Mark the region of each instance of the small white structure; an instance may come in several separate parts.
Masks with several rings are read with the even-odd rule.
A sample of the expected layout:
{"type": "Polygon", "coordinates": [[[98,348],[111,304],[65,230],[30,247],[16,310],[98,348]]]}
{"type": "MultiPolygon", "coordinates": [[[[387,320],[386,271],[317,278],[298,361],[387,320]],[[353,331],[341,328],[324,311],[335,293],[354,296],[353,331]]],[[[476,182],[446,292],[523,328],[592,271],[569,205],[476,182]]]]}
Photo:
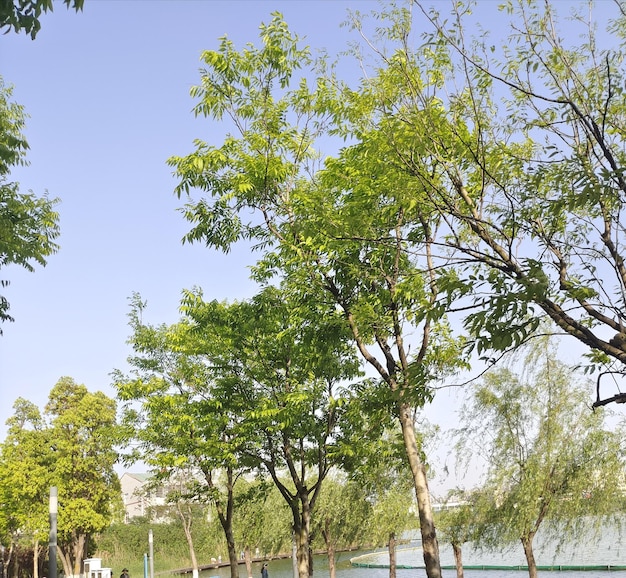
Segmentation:
{"type": "Polygon", "coordinates": [[[101,568],[101,558],[91,558],[83,560],[84,572],[84,578],[112,578],[112,568],[101,568]]]}

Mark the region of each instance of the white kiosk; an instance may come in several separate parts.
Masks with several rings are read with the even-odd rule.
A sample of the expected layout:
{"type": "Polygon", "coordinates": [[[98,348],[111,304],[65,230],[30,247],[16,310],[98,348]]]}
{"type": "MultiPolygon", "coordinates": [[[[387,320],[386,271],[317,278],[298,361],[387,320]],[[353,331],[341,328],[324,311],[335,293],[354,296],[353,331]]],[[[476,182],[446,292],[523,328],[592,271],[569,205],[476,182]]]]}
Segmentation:
{"type": "Polygon", "coordinates": [[[91,558],[83,560],[84,572],[84,578],[112,578],[112,568],[101,568],[101,558],[91,558]]]}

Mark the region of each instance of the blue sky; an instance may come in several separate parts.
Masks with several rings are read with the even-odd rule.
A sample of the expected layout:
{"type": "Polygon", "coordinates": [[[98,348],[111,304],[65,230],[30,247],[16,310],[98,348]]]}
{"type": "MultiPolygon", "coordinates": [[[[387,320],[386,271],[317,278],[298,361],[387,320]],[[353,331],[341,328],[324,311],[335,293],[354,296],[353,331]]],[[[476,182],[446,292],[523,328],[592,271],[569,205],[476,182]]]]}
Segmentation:
{"type": "MultiPolygon", "coordinates": [[[[25,131],[30,144],[30,166],[14,171],[13,177],[21,183],[21,189],[61,198],[61,251],[50,258],[48,266],[29,273],[17,268],[2,270],[2,278],[10,278],[11,286],[5,290],[16,323],[4,324],[0,345],[0,438],[16,397],[23,397],[43,408],[51,388],[62,375],[114,397],[109,372],[126,367],[128,297],[137,291],[148,301],[147,320],[156,323],[177,321],[181,289],[202,286],[206,298],[233,299],[250,297],[255,291],[246,267],[255,260],[244,247],[224,255],[200,246],[181,245],[188,225],[176,210],[183,203],[173,195],[175,183],[166,158],[191,152],[195,137],[220,145],[223,128],[193,116],[189,88],[198,82],[201,51],[218,48],[218,38],[227,34],[238,47],[258,40],[258,24],[270,21],[272,11],[281,11],[292,30],[305,38],[312,49],[326,49],[331,56],[347,48],[350,32],[340,26],[350,7],[366,12],[380,7],[376,0],[130,0],[124,1],[86,0],[84,12],[76,14],[57,2],[55,12],[42,17],[42,29],[34,42],[25,34],[0,35],[0,71],[6,83],[14,86],[14,100],[25,106],[30,117],[25,131]]],[[[484,27],[494,26],[498,1],[486,0],[480,5],[484,27]]],[[[432,411],[450,414],[450,394],[440,394],[432,411]]]]}
{"type": "MultiPolygon", "coordinates": [[[[259,24],[270,20],[272,11],[279,10],[296,33],[307,36],[307,44],[334,52],[345,49],[348,35],[338,27],[355,1],[262,1],[86,1],[84,11],[77,14],[58,3],[54,12],[43,17],[42,28],[35,41],[23,34],[0,35],[0,70],[6,83],[14,86],[14,100],[26,107],[30,166],[13,172],[22,189],[61,198],[61,251],[50,258],[47,267],[30,274],[16,268],[2,271],[12,284],[6,291],[16,323],[5,324],[0,342],[0,422],[4,424],[18,395],[43,407],[49,391],[61,375],[69,375],[92,390],[102,390],[111,395],[109,372],[126,366],[128,297],[136,290],[148,301],[147,318],[154,322],[175,322],[181,289],[200,285],[208,298],[229,299],[250,297],[256,288],[248,281],[249,254],[244,249],[225,255],[200,247],[180,244],[188,225],[176,210],[182,203],[173,194],[175,183],[165,159],[191,152],[194,137],[219,144],[223,133],[219,126],[193,116],[189,88],[198,82],[201,51],[218,48],[218,38],[227,34],[238,46],[257,41],[259,24]]],[[[359,0],[358,8],[377,8],[377,2],[359,0]]]]}

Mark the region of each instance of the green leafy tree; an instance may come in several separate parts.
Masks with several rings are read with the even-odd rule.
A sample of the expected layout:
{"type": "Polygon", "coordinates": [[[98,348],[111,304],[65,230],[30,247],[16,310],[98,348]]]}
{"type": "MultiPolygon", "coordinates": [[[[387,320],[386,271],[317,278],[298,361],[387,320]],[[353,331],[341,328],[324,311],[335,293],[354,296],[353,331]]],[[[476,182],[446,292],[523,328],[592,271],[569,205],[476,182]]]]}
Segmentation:
{"type": "MultiPolygon", "coordinates": [[[[622,371],[626,356],[626,323],[624,301],[626,274],[621,247],[624,243],[623,211],[626,186],[621,170],[625,156],[623,110],[624,60],[624,11],[614,3],[614,17],[599,37],[593,15],[584,2],[564,19],[559,3],[512,1],[501,6],[501,31],[477,32],[480,8],[464,2],[451,4],[451,14],[442,15],[418,1],[415,16],[406,8],[385,11],[377,22],[381,35],[370,39],[370,52],[362,59],[370,75],[357,90],[345,91],[346,107],[356,113],[352,102],[370,101],[370,111],[360,118],[355,115],[344,134],[361,148],[363,127],[367,122],[386,146],[368,149],[380,162],[414,178],[423,210],[445,223],[446,233],[433,248],[435,261],[456,265],[440,269],[437,281],[441,297],[462,311],[478,352],[513,348],[528,338],[544,316],[550,318],[560,330],[591,348],[591,363],[622,371]],[[412,31],[413,20],[432,24],[432,33],[420,42],[412,31]]],[[[406,240],[421,239],[423,226],[407,232],[406,240]]],[[[355,16],[355,28],[364,29],[363,20],[355,16]]]]}
{"type": "Polygon", "coordinates": [[[70,378],[64,377],[52,388],[43,416],[32,403],[20,398],[15,403],[15,413],[8,421],[9,430],[1,452],[0,490],[4,506],[0,521],[3,536],[8,536],[13,547],[19,535],[27,536],[33,547],[33,564],[38,567],[39,544],[47,538],[49,530],[48,501],[50,486],[57,486],[59,499],[58,534],[58,552],[66,575],[79,574],[82,562],[89,549],[89,539],[109,524],[120,499],[119,481],[113,467],[117,459],[115,448],[118,438],[115,402],[99,392],[90,394],[84,385],[78,385],[70,378]]]}
{"type": "Polygon", "coordinates": [[[539,528],[560,538],[590,537],[589,519],[597,520],[616,511],[617,505],[614,489],[622,483],[625,453],[621,433],[607,430],[604,424],[605,411],[590,412],[585,402],[589,394],[589,385],[577,381],[575,374],[557,359],[554,350],[545,338],[526,351],[523,374],[518,377],[511,368],[504,367],[490,372],[476,388],[463,418],[464,427],[459,431],[461,451],[470,456],[473,447],[483,452],[488,468],[481,496],[487,497],[490,509],[478,538],[485,544],[498,545],[519,540],[522,544],[531,578],[536,578],[537,572],[533,542],[539,528]]]}
{"type": "Polygon", "coordinates": [[[190,198],[183,212],[194,228],[184,238],[227,251],[237,240],[250,239],[265,251],[254,270],[255,279],[265,282],[282,275],[289,292],[302,298],[314,292],[337,307],[363,359],[380,376],[401,427],[418,503],[428,577],[440,577],[439,557],[426,474],[415,431],[414,410],[431,400],[435,382],[463,364],[460,342],[451,335],[443,307],[437,298],[436,267],[431,255],[439,224],[422,205],[419,183],[382,160],[389,149],[384,137],[373,131],[368,135],[370,147],[352,147],[321,171],[314,145],[321,136],[348,135],[350,122],[373,113],[374,100],[338,92],[333,75],[321,72],[310,90],[306,76],[318,71],[306,50],[300,49],[278,14],[270,24],[261,27],[262,47],[237,52],[226,38],[218,51],[206,51],[201,85],[191,91],[198,100],[196,113],[218,120],[229,119],[236,132],[218,148],[198,140],[194,154],[169,159],[180,181],[177,194],[205,193],[197,202],[190,198]],[[412,240],[422,245],[410,254],[406,234],[413,228],[412,240]],[[294,78],[299,68],[308,67],[300,79],[294,78]]]}
{"type": "Polygon", "coordinates": [[[109,525],[121,497],[119,480],[114,468],[118,458],[116,447],[120,439],[116,415],[116,403],[101,392],[92,393],[69,377],[62,377],[51,390],[45,410],[45,415],[49,421],[48,431],[51,454],[51,484],[58,487],[59,508],[58,521],[58,551],[65,575],[78,575],[81,571],[82,562],[89,552],[91,538],[109,525]]]}
{"type": "Polygon", "coordinates": [[[350,400],[349,393],[339,384],[357,375],[358,366],[343,323],[332,306],[314,299],[297,300],[279,288],[268,286],[252,299],[230,305],[203,301],[200,293],[187,293],[184,310],[196,324],[196,331],[210,348],[210,364],[214,369],[214,379],[222,393],[219,399],[223,405],[236,404],[240,436],[245,443],[239,452],[256,469],[270,476],[291,511],[298,569],[301,578],[309,576],[312,569],[310,550],[310,530],[311,518],[324,481],[332,467],[340,463],[341,453],[337,451],[342,435],[343,416],[350,400]]]}
{"type": "MultiPolygon", "coordinates": [[[[238,577],[238,560],[233,531],[234,486],[237,477],[247,470],[247,465],[238,458],[240,412],[235,399],[217,389],[205,350],[206,341],[192,334],[189,321],[169,326],[153,326],[143,323],[142,317],[144,306],[139,297],[135,295],[130,316],[130,322],[133,333],[130,340],[135,354],[129,359],[134,373],[129,377],[116,371],[114,384],[118,391],[118,398],[124,402],[124,422],[127,428],[126,442],[139,444],[129,459],[141,459],[150,467],[156,483],[166,485],[183,467],[191,472],[186,490],[186,496],[212,503],[216,510],[227,544],[232,578],[238,577]],[[220,479],[220,472],[224,472],[224,480],[220,479]]],[[[192,565],[196,555],[191,548],[192,565]]]]}
{"type": "Polygon", "coordinates": [[[28,541],[32,547],[32,558],[33,562],[32,575],[36,578],[39,573],[39,553],[48,536],[48,499],[51,475],[51,453],[49,447],[49,434],[46,430],[44,421],[37,406],[19,397],[14,404],[14,415],[7,420],[8,432],[1,448],[0,459],[0,494],[3,507],[0,516],[1,543],[4,547],[3,571],[5,578],[12,563],[17,574],[19,561],[16,555],[19,544],[28,541]]]}
{"type": "MultiPolygon", "coordinates": [[[[397,569],[396,556],[397,536],[408,529],[418,527],[418,522],[415,517],[415,504],[412,495],[413,486],[403,438],[394,426],[392,420],[394,412],[393,404],[380,404],[380,388],[370,386],[360,390],[359,402],[368,408],[363,429],[377,431],[378,435],[360,435],[360,441],[355,447],[357,451],[344,463],[350,477],[362,490],[371,505],[368,533],[373,544],[380,546],[387,546],[389,557],[389,577],[395,578],[397,569]]],[[[418,440],[421,452],[421,439],[418,440]]]]}
{"type": "MultiPolygon", "coordinates": [[[[53,0],[0,0],[0,30],[3,30],[5,34],[12,30],[16,32],[24,31],[34,39],[41,28],[41,24],[40,19],[42,14],[53,11],[54,5],[53,0]]],[[[84,0],[63,0],[64,5],[78,12],[82,10],[84,4],[84,0]]]]}
{"type": "Polygon", "coordinates": [[[241,478],[236,486],[235,505],[234,511],[235,519],[235,534],[236,542],[243,553],[248,578],[252,578],[252,557],[257,551],[263,555],[274,555],[287,550],[292,538],[292,530],[291,513],[278,489],[271,481],[262,479],[251,481],[241,478]]]}
{"type": "Polygon", "coordinates": [[[444,508],[437,517],[437,526],[439,535],[449,542],[453,549],[457,578],[464,578],[464,573],[462,550],[463,544],[475,539],[487,516],[490,504],[481,494],[478,490],[469,491],[460,489],[455,489],[449,492],[444,502],[444,508]]]}
{"type": "MultiPolygon", "coordinates": [[[[58,201],[45,196],[37,197],[32,192],[20,193],[18,183],[10,181],[11,168],[26,164],[25,157],[28,146],[23,134],[25,116],[23,107],[11,101],[12,89],[6,86],[0,76],[0,270],[8,265],[15,264],[30,271],[34,270],[34,264],[46,265],[46,257],[58,251],[58,245],[53,241],[59,236],[58,215],[54,208],[58,201]]],[[[13,320],[9,313],[9,301],[0,294],[0,322],[13,320]]],[[[10,281],[0,279],[0,287],[6,287],[10,281]]]]}
{"type": "Polygon", "coordinates": [[[132,427],[130,435],[139,439],[141,455],[146,462],[155,467],[156,476],[167,477],[175,465],[188,463],[202,473],[204,490],[215,504],[227,539],[232,576],[238,575],[238,558],[233,530],[234,486],[237,477],[251,469],[262,469],[269,474],[291,510],[301,573],[309,575],[309,532],[310,516],[323,481],[333,463],[331,448],[337,431],[341,408],[336,399],[336,382],[353,375],[357,367],[336,316],[307,303],[306,317],[298,317],[299,310],[277,289],[267,288],[249,302],[227,304],[203,301],[199,293],[188,292],[183,304],[184,320],[172,327],[151,327],[140,322],[141,304],[136,302],[131,317],[134,333],[132,342],[137,355],[130,360],[137,370],[137,378],[132,380],[119,375],[116,382],[120,398],[129,403],[127,416],[132,427]],[[215,476],[224,471],[226,481],[219,485],[215,476]],[[286,484],[281,473],[290,473],[286,484]]]}
{"type": "Polygon", "coordinates": [[[186,467],[178,467],[169,472],[166,480],[161,476],[154,477],[143,487],[149,495],[160,491],[164,493],[165,504],[152,506],[150,513],[150,517],[156,520],[166,520],[174,518],[180,522],[188,547],[193,578],[199,578],[199,565],[197,556],[193,528],[205,516],[208,509],[207,505],[203,503],[203,496],[198,494],[195,488],[197,484],[194,478],[196,473],[193,469],[186,467]]]}

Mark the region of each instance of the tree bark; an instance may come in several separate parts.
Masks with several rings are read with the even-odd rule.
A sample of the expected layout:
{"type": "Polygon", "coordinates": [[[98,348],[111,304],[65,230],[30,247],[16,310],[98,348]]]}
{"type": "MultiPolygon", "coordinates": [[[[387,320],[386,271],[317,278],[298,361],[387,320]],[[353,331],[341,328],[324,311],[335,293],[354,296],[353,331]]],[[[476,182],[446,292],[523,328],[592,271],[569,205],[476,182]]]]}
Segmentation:
{"type": "Polygon", "coordinates": [[[408,404],[400,403],[398,409],[399,416],[406,450],[413,477],[418,508],[424,560],[427,578],[442,578],[440,564],[439,551],[425,469],[418,450],[411,408],[408,404]]]}
{"type": "Polygon", "coordinates": [[[193,541],[193,537],[191,532],[192,524],[192,514],[190,511],[184,512],[181,505],[178,501],[176,504],[176,508],[182,523],[185,536],[188,545],[192,567],[192,574],[193,578],[199,578],[199,569],[193,541]]]}
{"type": "Polygon", "coordinates": [[[300,523],[298,527],[295,528],[294,534],[296,546],[296,556],[298,572],[298,578],[309,578],[309,555],[308,533],[303,523],[300,523]]]}
{"type": "Polygon", "coordinates": [[[329,578],[336,578],[335,550],[335,546],[332,537],[331,526],[329,517],[326,517],[322,534],[326,545],[329,569],[329,578]]]}
{"type": "Polygon", "coordinates": [[[454,555],[456,571],[457,578],[464,578],[464,574],[462,558],[462,550],[460,544],[452,543],[452,546],[454,555]]]}
{"type": "Polygon", "coordinates": [[[533,546],[533,542],[534,534],[521,539],[523,546],[528,568],[529,578],[537,578],[538,576],[536,562],[534,557],[533,546]]]}
{"type": "Polygon", "coordinates": [[[396,544],[395,533],[391,532],[389,536],[388,548],[389,556],[389,578],[396,578],[396,544]]]}
{"type": "Polygon", "coordinates": [[[33,578],[39,578],[39,557],[40,549],[39,540],[35,538],[33,548],[33,578]]]}
{"type": "Polygon", "coordinates": [[[244,560],[248,578],[252,578],[252,562],[251,551],[250,546],[246,546],[245,550],[244,551],[244,560]]]}
{"type": "MultiPolygon", "coordinates": [[[[58,555],[61,560],[62,565],[64,574],[65,574],[66,578],[70,578],[72,575],[72,567],[70,558],[66,554],[64,548],[58,545],[57,551],[58,555]]],[[[50,560],[49,563],[53,564],[57,562],[53,560],[50,560]]]]}

